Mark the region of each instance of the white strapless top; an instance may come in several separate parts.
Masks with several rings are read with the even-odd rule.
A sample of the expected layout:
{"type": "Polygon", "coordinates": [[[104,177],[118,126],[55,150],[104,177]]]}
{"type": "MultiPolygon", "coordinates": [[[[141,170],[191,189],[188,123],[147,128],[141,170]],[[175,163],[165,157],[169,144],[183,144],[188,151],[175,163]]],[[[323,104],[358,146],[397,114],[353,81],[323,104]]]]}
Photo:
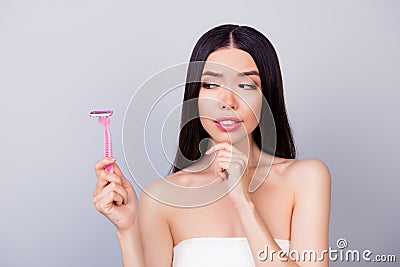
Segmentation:
{"type": "MultiPolygon", "coordinates": [[[[255,267],[255,265],[247,238],[243,237],[228,237],[224,238],[204,237],[199,238],[192,238],[181,241],[173,248],[173,260],[172,267],[212,267],[216,266],[221,267],[227,266],[232,267],[255,267]]],[[[280,248],[287,253],[289,252],[290,244],[290,240],[279,239],[275,239],[280,248]]]]}

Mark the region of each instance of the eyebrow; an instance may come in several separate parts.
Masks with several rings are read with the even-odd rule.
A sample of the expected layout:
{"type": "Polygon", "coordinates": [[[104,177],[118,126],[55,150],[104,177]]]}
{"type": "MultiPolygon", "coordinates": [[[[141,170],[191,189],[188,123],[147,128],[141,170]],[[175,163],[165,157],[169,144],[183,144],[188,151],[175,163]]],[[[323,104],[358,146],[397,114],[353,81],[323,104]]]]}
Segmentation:
{"type": "Polygon", "coordinates": [[[237,76],[246,76],[255,75],[260,76],[258,71],[252,70],[254,71],[249,71],[237,74],[239,75],[237,76]]]}
{"type": "MultiPolygon", "coordinates": [[[[218,73],[211,71],[206,71],[201,75],[204,76],[221,77],[224,75],[222,73],[218,73]]],[[[238,73],[238,76],[246,76],[255,75],[260,76],[258,71],[253,70],[253,71],[242,72],[238,73]]]]}

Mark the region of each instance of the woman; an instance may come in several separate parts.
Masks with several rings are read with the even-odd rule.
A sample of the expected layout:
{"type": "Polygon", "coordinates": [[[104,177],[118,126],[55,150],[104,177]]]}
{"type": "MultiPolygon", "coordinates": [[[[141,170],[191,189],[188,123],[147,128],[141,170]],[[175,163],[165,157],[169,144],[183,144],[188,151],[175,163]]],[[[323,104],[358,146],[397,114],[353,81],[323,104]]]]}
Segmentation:
{"type": "Polygon", "coordinates": [[[302,160],[295,159],[295,149],[291,131],[287,118],[279,63],[274,48],[264,35],[249,26],[220,25],[206,33],[198,40],[189,62],[204,62],[199,73],[189,67],[188,77],[197,75],[200,83],[186,83],[182,116],[183,125],[179,139],[179,148],[171,175],[146,187],[146,194],[141,194],[140,209],[134,191],[128,180],[124,178],[114,160],[104,158],[95,164],[98,181],[94,194],[95,207],[116,225],[125,266],[328,266],[329,260],[325,252],[328,248],[328,231],[330,208],[330,174],[328,168],[319,160],[311,158],[302,160]],[[225,195],[204,205],[193,208],[184,208],[166,204],[152,197],[152,189],[161,187],[164,180],[182,187],[198,187],[211,184],[227,188],[225,195]],[[276,146],[271,145],[268,131],[272,128],[267,118],[268,105],[276,125],[276,146]],[[248,190],[253,178],[265,174],[267,168],[269,173],[253,190],[248,190]],[[189,104],[190,99],[196,99],[195,118],[188,120],[189,104]],[[104,166],[114,162],[116,175],[104,172],[104,166]],[[235,69],[238,75],[232,75],[217,66],[235,69]],[[207,149],[206,153],[200,153],[199,144],[207,149]],[[315,252],[302,258],[303,253],[311,250],[315,252]],[[200,142],[208,137],[208,142],[200,142]],[[281,250],[289,254],[277,253],[281,250]]]}

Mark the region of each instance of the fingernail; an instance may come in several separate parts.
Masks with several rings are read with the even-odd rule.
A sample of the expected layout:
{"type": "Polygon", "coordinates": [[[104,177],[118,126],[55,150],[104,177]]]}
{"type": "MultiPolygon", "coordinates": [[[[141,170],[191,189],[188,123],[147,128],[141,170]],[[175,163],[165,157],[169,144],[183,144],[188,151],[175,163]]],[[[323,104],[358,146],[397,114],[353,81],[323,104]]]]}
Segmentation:
{"type": "Polygon", "coordinates": [[[210,154],[212,149],[215,147],[212,147],[204,153],[207,155],[210,154]]]}
{"type": "Polygon", "coordinates": [[[112,161],[116,161],[116,158],[112,157],[108,157],[107,160],[112,161]]]}

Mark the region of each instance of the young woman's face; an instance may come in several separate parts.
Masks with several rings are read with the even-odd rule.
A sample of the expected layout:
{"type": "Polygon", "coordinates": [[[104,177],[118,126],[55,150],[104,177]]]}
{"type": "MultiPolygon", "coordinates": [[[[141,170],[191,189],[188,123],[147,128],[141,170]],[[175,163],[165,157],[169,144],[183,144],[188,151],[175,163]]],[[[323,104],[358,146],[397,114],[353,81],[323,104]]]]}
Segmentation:
{"type": "Polygon", "coordinates": [[[209,134],[212,139],[217,142],[223,142],[227,141],[233,144],[247,137],[251,134],[258,124],[262,105],[262,97],[261,84],[258,69],[250,54],[242,50],[235,48],[225,48],[213,52],[208,57],[205,64],[202,75],[198,103],[200,119],[202,125],[209,134]]]}

